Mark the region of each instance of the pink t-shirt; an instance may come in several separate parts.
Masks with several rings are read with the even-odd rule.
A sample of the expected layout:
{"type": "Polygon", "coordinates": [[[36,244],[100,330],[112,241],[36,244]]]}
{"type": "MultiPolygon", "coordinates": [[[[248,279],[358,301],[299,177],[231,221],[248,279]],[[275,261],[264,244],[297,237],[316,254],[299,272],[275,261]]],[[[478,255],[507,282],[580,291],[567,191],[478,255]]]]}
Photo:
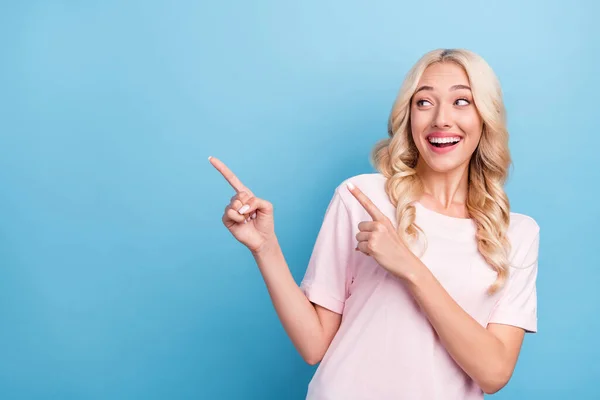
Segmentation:
{"type": "MultiPolygon", "coordinates": [[[[459,400],[483,399],[483,393],[476,383],[456,364],[437,337],[427,318],[400,280],[378,265],[373,258],[355,250],[358,223],[373,220],[348,190],[344,182],[336,190],[326,212],[301,288],[310,301],[342,315],[341,325],[308,387],[307,400],[395,399],[428,400],[434,399],[459,400]]],[[[491,323],[509,324],[533,332],[537,331],[536,292],[537,260],[539,241],[539,228],[533,218],[512,212],[508,234],[512,247],[510,255],[511,268],[509,280],[502,290],[490,296],[485,291],[497,276],[476,249],[476,229],[473,220],[450,217],[428,209],[416,201],[416,221],[427,236],[427,249],[421,259],[459,305],[484,327],[491,323]]],[[[391,221],[396,225],[395,210],[384,189],[385,177],[378,173],[359,175],[348,179],[364,192],[391,221]]]]}

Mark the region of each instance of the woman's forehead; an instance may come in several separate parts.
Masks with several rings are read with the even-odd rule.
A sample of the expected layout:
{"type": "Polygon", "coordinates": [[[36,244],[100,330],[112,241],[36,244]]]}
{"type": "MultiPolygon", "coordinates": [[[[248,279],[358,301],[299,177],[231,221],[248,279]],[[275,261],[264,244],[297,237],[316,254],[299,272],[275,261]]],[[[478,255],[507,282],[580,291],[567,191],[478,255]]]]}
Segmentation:
{"type": "Polygon", "coordinates": [[[422,75],[419,81],[418,87],[425,86],[431,86],[434,90],[447,89],[458,85],[469,86],[469,79],[464,69],[455,63],[447,62],[445,63],[436,63],[428,66],[422,75]]]}

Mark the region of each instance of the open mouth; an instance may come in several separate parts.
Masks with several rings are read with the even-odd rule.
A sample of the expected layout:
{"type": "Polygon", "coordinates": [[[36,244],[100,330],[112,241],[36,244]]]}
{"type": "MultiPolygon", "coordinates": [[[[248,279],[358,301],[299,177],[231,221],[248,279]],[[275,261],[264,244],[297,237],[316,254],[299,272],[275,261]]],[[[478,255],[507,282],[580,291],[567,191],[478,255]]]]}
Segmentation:
{"type": "Polygon", "coordinates": [[[458,136],[449,136],[445,137],[437,136],[429,136],[427,139],[430,145],[431,150],[439,154],[444,154],[451,151],[458,146],[462,139],[462,137],[458,136]]]}
{"type": "Polygon", "coordinates": [[[450,147],[455,145],[460,142],[461,138],[459,137],[449,137],[445,138],[437,137],[432,137],[428,138],[428,140],[431,145],[435,147],[440,148],[450,147]]]}

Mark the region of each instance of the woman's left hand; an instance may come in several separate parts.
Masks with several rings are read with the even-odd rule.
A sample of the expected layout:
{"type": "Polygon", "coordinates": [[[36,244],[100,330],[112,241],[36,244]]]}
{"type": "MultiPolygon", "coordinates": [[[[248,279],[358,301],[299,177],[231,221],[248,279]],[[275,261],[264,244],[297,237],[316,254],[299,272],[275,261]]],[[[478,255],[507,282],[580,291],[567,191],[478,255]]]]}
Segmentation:
{"type": "Polygon", "coordinates": [[[356,236],[358,243],[357,250],[367,255],[371,256],[385,269],[399,278],[406,278],[413,273],[419,260],[405,245],[400,238],[395,228],[392,223],[362,191],[353,184],[349,183],[347,188],[359,202],[372,218],[372,221],[364,221],[359,223],[358,227],[360,232],[356,236]]]}

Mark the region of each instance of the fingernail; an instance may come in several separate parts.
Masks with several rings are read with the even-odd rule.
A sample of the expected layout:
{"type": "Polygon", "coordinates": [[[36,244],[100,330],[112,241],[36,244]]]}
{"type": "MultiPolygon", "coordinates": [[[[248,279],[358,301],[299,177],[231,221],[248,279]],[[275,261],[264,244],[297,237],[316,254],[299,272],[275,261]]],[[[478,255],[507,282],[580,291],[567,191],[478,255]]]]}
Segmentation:
{"type": "Polygon", "coordinates": [[[209,156],[208,159],[210,161],[212,157],[213,156],[209,156]]]}
{"type": "Polygon", "coordinates": [[[238,210],[239,214],[243,214],[247,211],[248,211],[250,207],[249,205],[245,205],[238,210]]]}
{"type": "Polygon", "coordinates": [[[252,214],[251,217],[253,219],[255,219],[257,216],[256,212],[252,214]]]}
{"type": "Polygon", "coordinates": [[[350,183],[352,182],[347,182],[347,187],[352,190],[355,188],[354,184],[350,183]]]}

